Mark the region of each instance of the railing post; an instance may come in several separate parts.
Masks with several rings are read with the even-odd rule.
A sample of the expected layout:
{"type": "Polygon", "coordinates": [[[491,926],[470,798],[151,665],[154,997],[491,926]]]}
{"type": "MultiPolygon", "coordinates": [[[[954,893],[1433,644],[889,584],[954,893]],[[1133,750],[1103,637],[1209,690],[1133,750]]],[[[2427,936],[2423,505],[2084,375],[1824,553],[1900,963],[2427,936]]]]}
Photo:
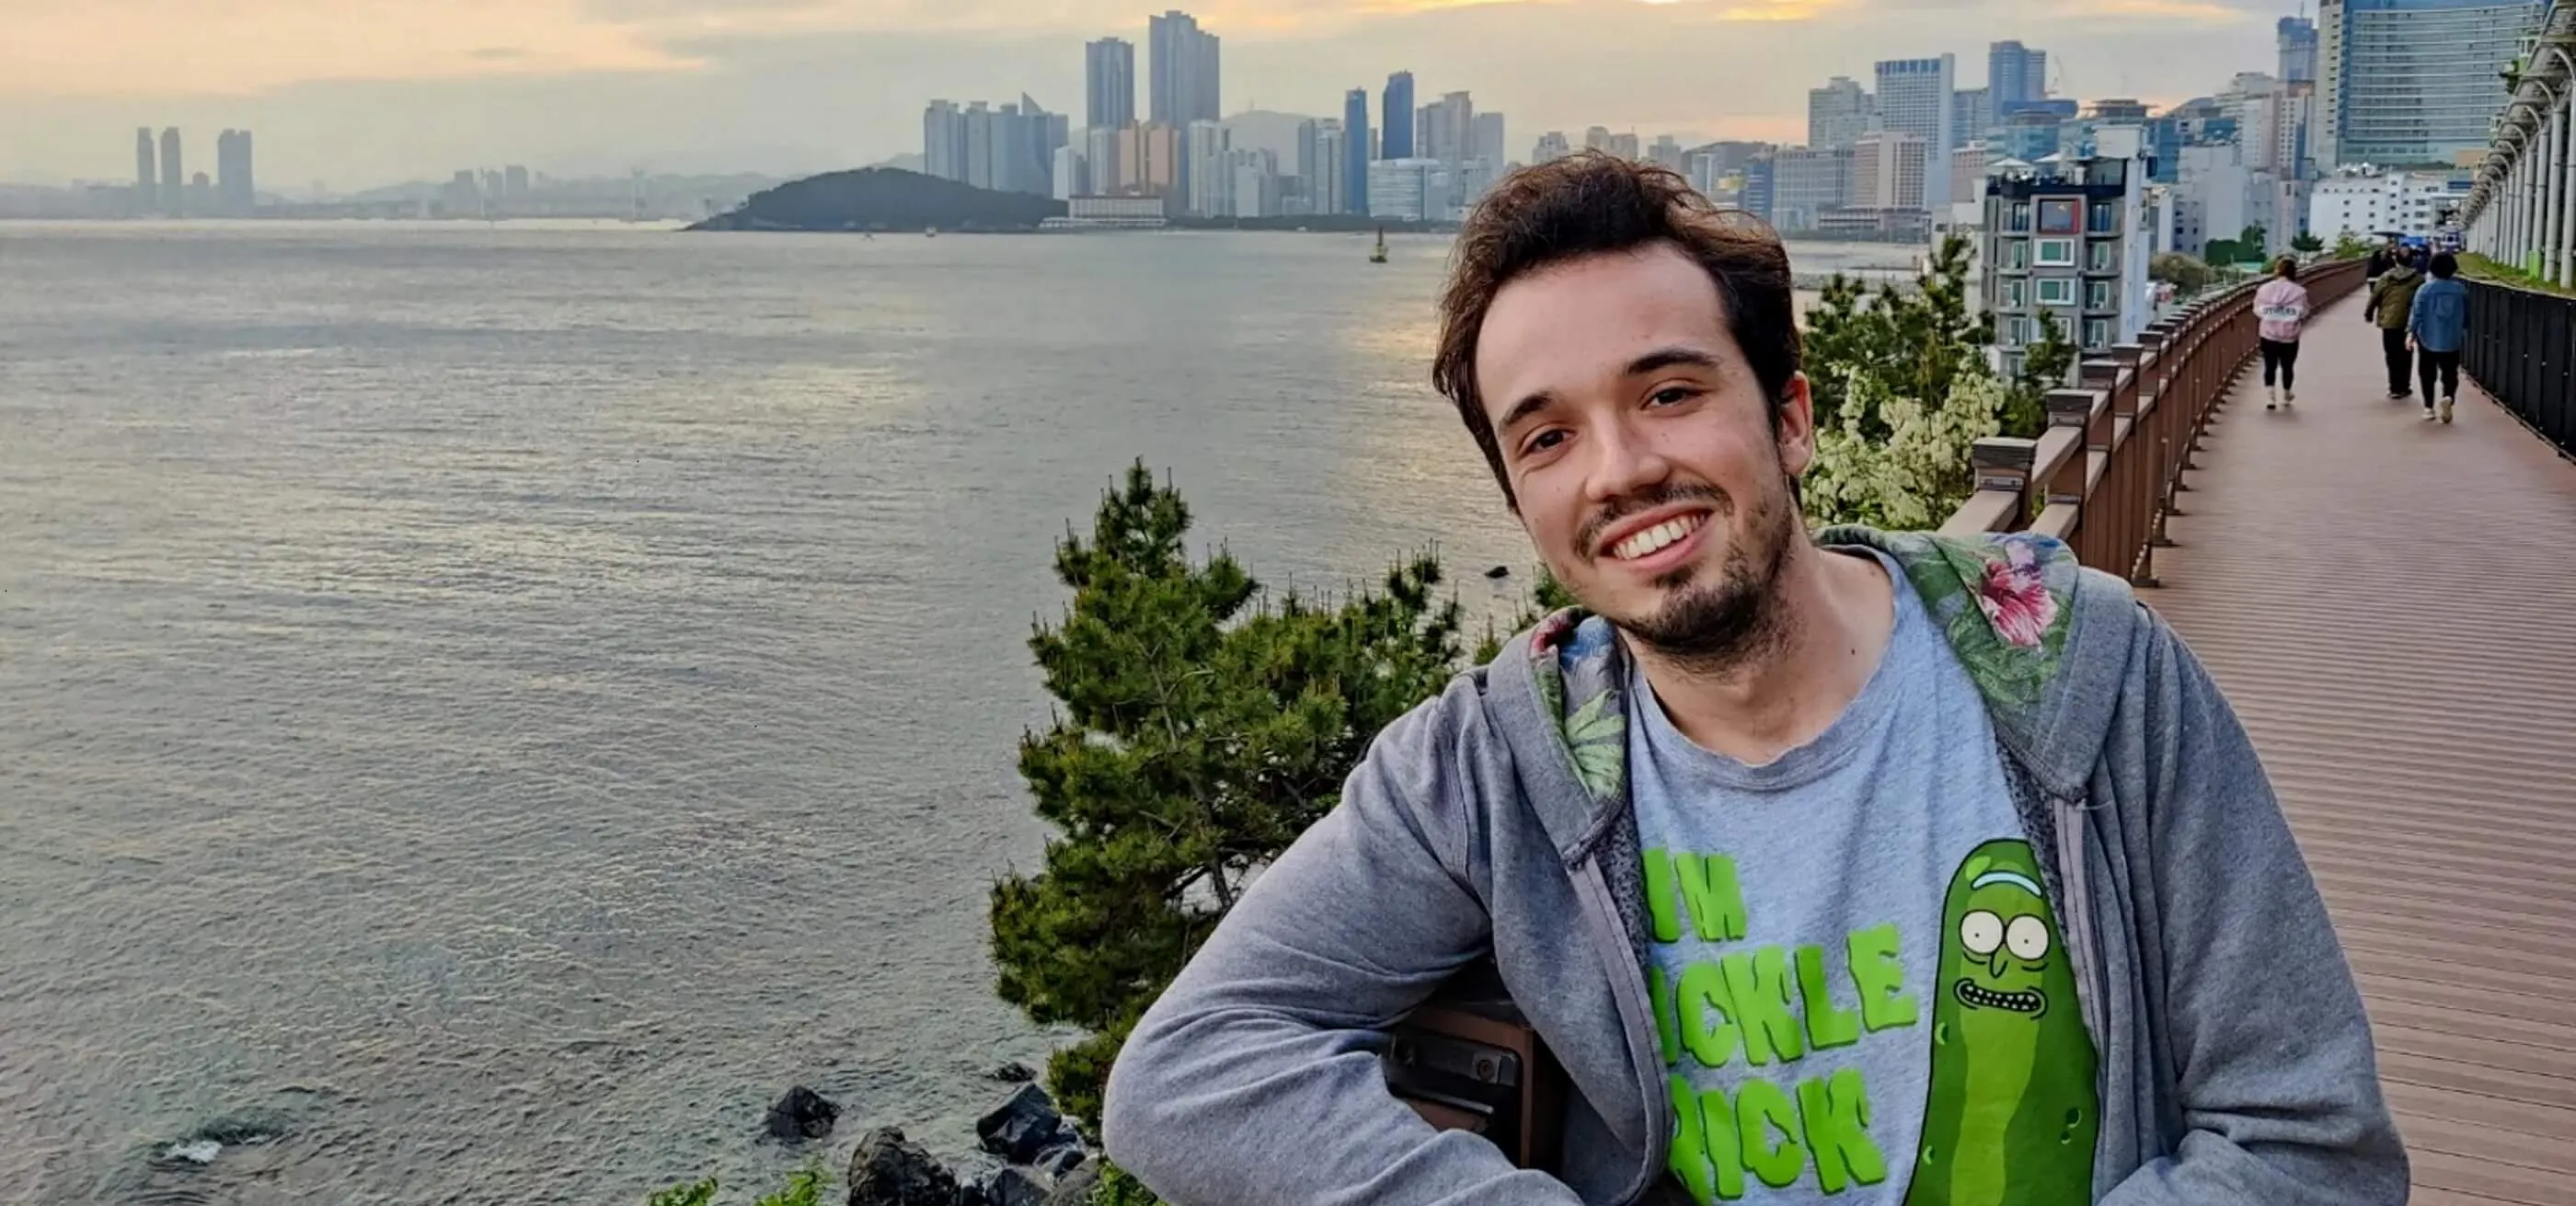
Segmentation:
{"type": "Polygon", "coordinates": [[[1978,491],[2012,491],[2022,502],[2011,518],[2008,530],[2018,530],[2027,524],[2029,513],[2028,499],[2037,446],[2035,440],[2012,437],[1985,437],[1975,441],[1972,447],[1973,488],[1978,491]]]}

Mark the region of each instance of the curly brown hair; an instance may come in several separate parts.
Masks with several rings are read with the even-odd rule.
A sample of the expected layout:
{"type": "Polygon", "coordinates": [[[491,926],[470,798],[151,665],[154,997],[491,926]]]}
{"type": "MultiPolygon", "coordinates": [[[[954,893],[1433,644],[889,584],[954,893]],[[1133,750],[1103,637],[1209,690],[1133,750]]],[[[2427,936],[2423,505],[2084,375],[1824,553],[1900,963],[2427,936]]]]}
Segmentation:
{"type": "Polygon", "coordinates": [[[1775,231],[1749,212],[1719,209],[1672,170],[1591,150],[1508,174],[1472,211],[1458,239],[1439,307],[1442,326],[1432,371],[1434,386],[1452,402],[1485,455],[1508,502],[1516,506],[1496,433],[1485,411],[1475,372],[1479,332],[1498,292],[1517,279],[1562,263],[1669,243],[1699,264],[1716,285],[1731,334],[1776,413],[1791,380],[1801,369],[1801,346],[1792,304],[1792,277],[1785,249],[1775,231]]]}

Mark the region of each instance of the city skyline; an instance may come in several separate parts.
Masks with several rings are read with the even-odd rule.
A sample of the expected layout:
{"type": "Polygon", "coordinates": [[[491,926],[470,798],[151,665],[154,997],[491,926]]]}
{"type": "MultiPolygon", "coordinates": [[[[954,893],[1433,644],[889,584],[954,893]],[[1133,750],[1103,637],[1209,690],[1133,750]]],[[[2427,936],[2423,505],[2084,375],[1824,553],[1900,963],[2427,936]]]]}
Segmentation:
{"type": "MultiPolygon", "coordinates": [[[[445,177],[460,163],[530,162],[567,175],[647,170],[800,173],[879,162],[918,150],[921,97],[1032,96],[1057,113],[1085,111],[1085,44],[1116,36],[1147,60],[1150,5],[1049,4],[1042,19],[1008,3],[891,6],[824,0],[566,0],[529,6],[459,3],[452,22],[390,21],[385,4],[289,14],[286,0],[211,0],[182,16],[133,0],[106,0],[18,17],[0,62],[0,179],[36,183],[130,179],[137,125],[259,129],[262,186],[287,192],[327,178],[337,191],[445,177]]],[[[2047,46],[2072,95],[2128,95],[2165,104],[2207,91],[2194,65],[2213,56],[2260,63],[2288,6],[2241,7],[2198,0],[2132,0],[2081,14],[2023,4],[1807,3],[1444,3],[1439,0],[1334,1],[1282,11],[1208,4],[1183,9],[1224,39],[1219,115],[1261,110],[1334,117],[1344,92],[1410,69],[1425,97],[1472,89],[1479,108],[1511,112],[1516,144],[1542,130],[1596,126],[1700,138],[1802,139],[1806,90],[1832,74],[1867,79],[1874,61],[1948,51],[1974,62],[1991,39],[2047,46]]],[[[1139,116],[1147,114],[1150,62],[1136,62],[1139,116]]]]}

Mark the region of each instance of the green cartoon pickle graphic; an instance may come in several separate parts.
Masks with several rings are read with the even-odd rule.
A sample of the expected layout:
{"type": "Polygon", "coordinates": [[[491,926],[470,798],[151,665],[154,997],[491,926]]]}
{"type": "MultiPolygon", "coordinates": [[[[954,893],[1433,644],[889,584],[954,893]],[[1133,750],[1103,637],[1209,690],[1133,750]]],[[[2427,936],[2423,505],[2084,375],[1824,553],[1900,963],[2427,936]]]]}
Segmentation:
{"type": "Polygon", "coordinates": [[[2052,1206],[2089,1201],[2097,1128],[2096,1053],[2081,1016],[2074,977],[2029,844],[2019,840],[1995,840],[1975,848],[1955,874],[1945,900],[1928,1096],[1918,1159],[1905,1206],[2052,1206]]]}

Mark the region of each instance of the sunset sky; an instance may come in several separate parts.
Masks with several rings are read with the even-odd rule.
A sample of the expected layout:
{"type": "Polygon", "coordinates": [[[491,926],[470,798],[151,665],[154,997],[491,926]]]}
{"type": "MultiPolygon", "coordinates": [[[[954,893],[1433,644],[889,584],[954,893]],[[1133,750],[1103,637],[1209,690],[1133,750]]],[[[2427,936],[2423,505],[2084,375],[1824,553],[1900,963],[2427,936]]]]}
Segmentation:
{"type": "MultiPolygon", "coordinates": [[[[135,126],[182,126],[192,167],[212,167],[214,133],[227,125],[254,129],[262,188],[299,190],[320,179],[341,191],[513,162],[560,174],[734,170],[791,173],[855,165],[918,150],[920,108],[929,98],[1011,100],[1023,91],[1081,125],[1082,42],[1112,34],[1136,43],[1142,85],[1146,16],[1165,7],[1114,0],[0,0],[0,180],[43,183],[130,177],[135,126]]],[[[1983,84],[1986,43],[2010,37],[2049,51],[2060,95],[2175,100],[2220,89],[2233,71],[2272,69],[2272,23],[2296,8],[2218,0],[1484,0],[1216,0],[1185,6],[1223,40],[1223,106],[1337,115],[1344,89],[1379,86],[1392,69],[1414,70],[1420,100],[1467,88],[1481,110],[1505,111],[1515,156],[1545,131],[1599,124],[1654,135],[1802,139],[1806,89],[1839,72],[1864,81],[1876,59],[1955,52],[1962,87],[1983,84]]]]}

